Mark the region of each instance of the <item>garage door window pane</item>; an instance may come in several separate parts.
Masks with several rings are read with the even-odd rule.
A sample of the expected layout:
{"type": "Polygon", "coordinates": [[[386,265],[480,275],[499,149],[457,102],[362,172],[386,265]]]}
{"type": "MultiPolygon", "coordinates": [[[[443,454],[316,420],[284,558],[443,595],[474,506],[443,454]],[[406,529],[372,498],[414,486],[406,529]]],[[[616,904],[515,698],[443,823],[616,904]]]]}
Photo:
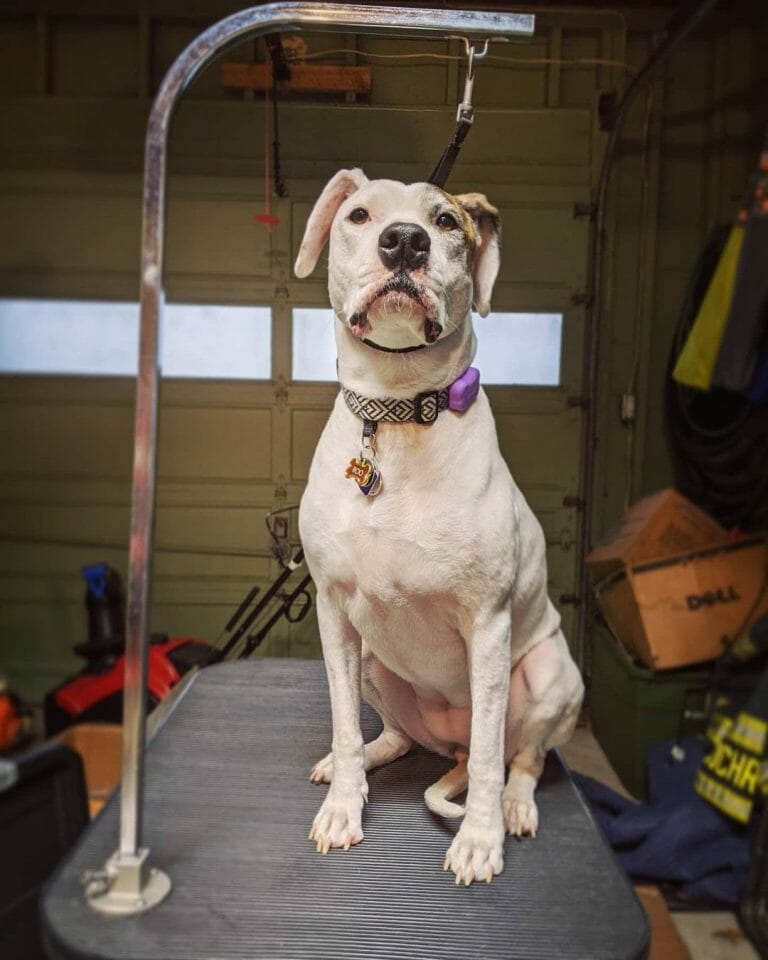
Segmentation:
{"type": "Polygon", "coordinates": [[[292,379],[302,381],[319,381],[332,382],[337,380],[336,359],[337,354],[334,327],[334,315],[332,310],[315,308],[294,308],[292,312],[292,379]]]}
{"type": "MultiPolygon", "coordinates": [[[[474,363],[480,369],[482,382],[489,385],[521,385],[558,386],[560,381],[562,313],[514,313],[491,313],[487,318],[472,315],[479,346],[474,363]]],[[[314,381],[336,381],[336,351],[333,327],[333,313],[330,309],[298,308],[293,310],[293,353],[292,374],[293,380],[314,381]]]]}
{"type": "Polygon", "coordinates": [[[562,313],[492,313],[484,318],[474,315],[473,320],[478,342],[478,348],[474,363],[480,370],[482,383],[494,385],[523,385],[556,386],[560,384],[560,371],[562,328],[562,313]]]}
{"type": "Polygon", "coordinates": [[[271,379],[271,310],[267,307],[223,306],[170,304],[166,307],[163,352],[163,372],[166,376],[180,378],[253,379],[262,380],[271,379]]]}
{"type": "MultiPolygon", "coordinates": [[[[0,299],[0,373],[134,376],[137,370],[139,315],[138,305],[130,302],[0,299]]],[[[271,311],[266,307],[257,307],[168,304],[165,309],[162,342],[162,367],[164,376],[177,378],[266,379],[271,378],[271,311]]]]}

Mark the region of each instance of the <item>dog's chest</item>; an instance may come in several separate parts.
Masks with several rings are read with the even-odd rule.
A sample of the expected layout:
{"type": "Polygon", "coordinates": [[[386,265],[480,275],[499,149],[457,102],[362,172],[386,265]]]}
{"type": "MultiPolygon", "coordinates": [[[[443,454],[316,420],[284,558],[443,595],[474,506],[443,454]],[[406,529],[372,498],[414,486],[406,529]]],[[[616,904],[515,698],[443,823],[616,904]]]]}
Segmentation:
{"type": "Polygon", "coordinates": [[[359,450],[359,421],[352,421],[335,411],[318,445],[301,510],[301,535],[315,581],[342,595],[365,598],[385,616],[392,608],[434,609],[433,598],[450,597],[452,601],[438,604],[441,611],[475,601],[486,577],[507,551],[510,539],[506,520],[511,512],[510,477],[496,447],[492,422],[483,397],[482,406],[461,418],[446,416],[427,429],[397,424],[381,430],[378,439],[382,489],[376,497],[366,497],[344,473],[345,458],[359,450]]]}
{"type": "Polygon", "coordinates": [[[407,604],[440,591],[446,583],[455,583],[461,565],[459,545],[471,536],[472,517],[440,513],[439,498],[430,490],[418,490],[406,495],[402,488],[395,491],[391,471],[388,482],[385,476],[383,493],[374,501],[365,500],[359,492],[348,487],[340,491],[346,499],[345,509],[339,510],[334,528],[328,529],[326,542],[331,549],[324,551],[324,575],[348,588],[353,587],[383,606],[407,604]]]}
{"type": "Polygon", "coordinates": [[[459,579],[466,574],[466,560],[461,561],[449,523],[441,523],[439,517],[418,517],[413,509],[383,510],[383,500],[353,526],[339,531],[339,556],[329,564],[336,575],[334,593],[350,621],[372,650],[395,673],[425,688],[438,682],[435,664],[440,663],[439,680],[453,689],[466,672],[465,636],[469,619],[467,598],[471,593],[459,579]]]}

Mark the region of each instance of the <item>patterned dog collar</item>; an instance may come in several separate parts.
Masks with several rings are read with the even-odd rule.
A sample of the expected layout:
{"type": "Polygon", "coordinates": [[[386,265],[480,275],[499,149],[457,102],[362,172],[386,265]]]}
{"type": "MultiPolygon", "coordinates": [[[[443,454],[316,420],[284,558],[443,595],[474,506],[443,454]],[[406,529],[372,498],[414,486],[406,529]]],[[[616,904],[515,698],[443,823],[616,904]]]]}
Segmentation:
{"type": "Polygon", "coordinates": [[[447,409],[457,412],[464,412],[476,399],[479,389],[479,370],[471,366],[455,381],[444,389],[421,392],[411,399],[383,398],[367,398],[342,386],[342,391],[346,404],[353,413],[363,421],[430,424],[436,421],[439,413],[447,409]]]}

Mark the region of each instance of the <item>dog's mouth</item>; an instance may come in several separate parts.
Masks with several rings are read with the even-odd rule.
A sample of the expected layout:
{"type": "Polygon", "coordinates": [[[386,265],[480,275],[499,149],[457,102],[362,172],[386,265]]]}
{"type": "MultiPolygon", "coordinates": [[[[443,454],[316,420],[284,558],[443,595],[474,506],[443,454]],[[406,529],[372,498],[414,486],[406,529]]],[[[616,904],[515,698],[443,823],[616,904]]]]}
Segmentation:
{"type": "Polygon", "coordinates": [[[391,276],[373,298],[377,299],[388,294],[400,292],[420,303],[420,289],[411,277],[403,273],[391,276]]]}
{"type": "Polygon", "coordinates": [[[432,344],[439,338],[443,328],[434,318],[434,306],[427,294],[426,288],[418,284],[408,274],[400,273],[392,276],[379,288],[372,295],[360,310],[352,314],[349,321],[352,332],[362,340],[370,330],[369,314],[375,310],[385,313],[404,313],[409,314],[419,309],[423,315],[423,335],[427,344],[432,344]]]}

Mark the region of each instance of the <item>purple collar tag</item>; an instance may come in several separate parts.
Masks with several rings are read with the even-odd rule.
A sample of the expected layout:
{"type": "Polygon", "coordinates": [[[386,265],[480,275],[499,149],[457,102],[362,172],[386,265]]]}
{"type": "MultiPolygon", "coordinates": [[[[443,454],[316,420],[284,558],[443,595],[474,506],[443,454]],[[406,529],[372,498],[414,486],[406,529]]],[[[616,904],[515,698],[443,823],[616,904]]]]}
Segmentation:
{"type": "Polygon", "coordinates": [[[470,367],[449,386],[448,409],[457,412],[463,412],[467,410],[478,396],[480,381],[480,374],[478,368],[470,367]]]}

